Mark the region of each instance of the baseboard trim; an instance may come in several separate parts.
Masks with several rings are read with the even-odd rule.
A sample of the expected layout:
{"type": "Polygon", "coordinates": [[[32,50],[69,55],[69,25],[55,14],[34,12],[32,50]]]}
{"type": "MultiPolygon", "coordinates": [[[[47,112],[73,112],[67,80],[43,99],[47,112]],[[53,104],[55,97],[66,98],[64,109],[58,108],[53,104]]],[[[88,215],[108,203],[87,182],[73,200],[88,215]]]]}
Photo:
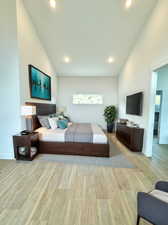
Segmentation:
{"type": "Polygon", "coordinates": [[[148,153],[146,153],[142,152],[143,155],[148,158],[152,158],[152,154],[148,153]]]}
{"type": "Polygon", "coordinates": [[[0,153],[0,159],[4,159],[13,160],[14,158],[14,154],[12,153],[0,153]]]}

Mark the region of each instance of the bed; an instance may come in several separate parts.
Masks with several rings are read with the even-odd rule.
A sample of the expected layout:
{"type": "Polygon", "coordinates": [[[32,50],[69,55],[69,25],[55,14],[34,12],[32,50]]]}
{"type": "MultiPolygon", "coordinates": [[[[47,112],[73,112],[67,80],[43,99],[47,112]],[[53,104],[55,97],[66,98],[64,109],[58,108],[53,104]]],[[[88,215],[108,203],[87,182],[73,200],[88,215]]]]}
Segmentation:
{"type": "MultiPolygon", "coordinates": [[[[94,124],[89,124],[87,125],[91,127],[92,131],[93,138],[92,139],[92,143],[86,142],[88,141],[82,142],[80,142],[80,139],[75,141],[70,141],[68,142],[66,138],[67,130],[70,128],[63,129],[59,129],[59,128],[54,130],[41,127],[37,117],[40,115],[47,115],[56,113],[56,105],[54,104],[32,103],[28,102],[25,104],[36,106],[36,116],[32,117],[32,130],[39,133],[39,153],[42,154],[56,154],[73,155],[88,156],[105,157],[109,157],[109,145],[107,137],[103,131],[98,125],[94,124]]],[[[81,124],[76,124],[76,126],[80,129],[83,125],[81,124]]]]}

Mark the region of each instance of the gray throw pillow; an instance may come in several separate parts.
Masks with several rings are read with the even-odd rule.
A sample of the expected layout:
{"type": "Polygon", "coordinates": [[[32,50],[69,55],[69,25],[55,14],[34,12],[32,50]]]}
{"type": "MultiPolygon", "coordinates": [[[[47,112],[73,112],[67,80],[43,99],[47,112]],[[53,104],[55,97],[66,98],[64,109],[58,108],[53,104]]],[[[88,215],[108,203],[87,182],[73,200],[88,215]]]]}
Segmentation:
{"type": "Polygon", "coordinates": [[[47,127],[45,128],[50,129],[51,128],[49,122],[48,118],[50,117],[47,116],[38,116],[39,121],[42,127],[47,127]]]}
{"type": "Polygon", "coordinates": [[[49,116],[50,118],[57,117],[57,114],[55,112],[54,114],[50,114],[49,116]]]}

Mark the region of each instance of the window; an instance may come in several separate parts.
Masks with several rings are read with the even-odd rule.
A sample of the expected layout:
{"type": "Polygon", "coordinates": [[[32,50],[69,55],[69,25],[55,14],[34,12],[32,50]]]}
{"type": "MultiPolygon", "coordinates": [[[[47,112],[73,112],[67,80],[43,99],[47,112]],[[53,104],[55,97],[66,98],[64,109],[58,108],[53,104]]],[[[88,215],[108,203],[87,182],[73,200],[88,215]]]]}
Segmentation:
{"type": "Polygon", "coordinates": [[[88,95],[90,94],[77,94],[73,95],[73,104],[103,104],[103,99],[102,95],[98,95],[92,94],[88,95]]]}

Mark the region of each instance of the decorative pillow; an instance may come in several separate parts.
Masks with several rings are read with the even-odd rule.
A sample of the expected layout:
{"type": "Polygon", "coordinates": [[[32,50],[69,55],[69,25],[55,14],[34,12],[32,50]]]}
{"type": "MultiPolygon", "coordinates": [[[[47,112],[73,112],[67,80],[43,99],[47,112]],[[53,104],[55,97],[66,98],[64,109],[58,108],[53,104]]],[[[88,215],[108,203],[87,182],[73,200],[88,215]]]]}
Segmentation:
{"type": "Polygon", "coordinates": [[[64,120],[65,119],[69,121],[67,122],[71,122],[69,117],[64,115],[64,114],[58,112],[54,114],[50,114],[49,117],[57,117],[62,120],[63,119],[64,120]]]}
{"type": "Polygon", "coordinates": [[[67,122],[71,122],[70,118],[68,116],[64,116],[65,119],[69,121],[67,122]]]}
{"type": "Polygon", "coordinates": [[[68,121],[66,120],[59,120],[58,119],[57,124],[60,129],[66,129],[68,126],[68,121]]]}
{"type": "Polygon", "coordinates": [[[48,130],[50,128],[49,119],[48,121],[49,117],[47,116],[38,116],[39,121],[42,127],[46,127],[48,130]]]}
{"type": "Polygon", "coordinates": [[[68,127],[72,126],[74,124],[72,122],[68,122],[68,127]]]}
{"type": "Polygon", "coordinates": [[[60,115],[58,116],[59,120],[64,120],[65,119],[63,115],[60,115]]]}
{"type": "Polygon", "coordinates": [[[50,118],[57,117],[57,114],[55,112],[54,114],[50,114],[49,116],[50,118]]]}
{"type": "Polygon", "coordinates": [[[50,114],[49,117],[56,117],[63,116],[63,115],[57,112],[58,113],[50,114]]]}
{"type": "Polygon", "coordinates": [[[57,117],[52,117],[54,118],[48,118],[51,129],[53,129],[54,130],[58,128],[58,127],[57,123],[58,119],[57,117]]]}

